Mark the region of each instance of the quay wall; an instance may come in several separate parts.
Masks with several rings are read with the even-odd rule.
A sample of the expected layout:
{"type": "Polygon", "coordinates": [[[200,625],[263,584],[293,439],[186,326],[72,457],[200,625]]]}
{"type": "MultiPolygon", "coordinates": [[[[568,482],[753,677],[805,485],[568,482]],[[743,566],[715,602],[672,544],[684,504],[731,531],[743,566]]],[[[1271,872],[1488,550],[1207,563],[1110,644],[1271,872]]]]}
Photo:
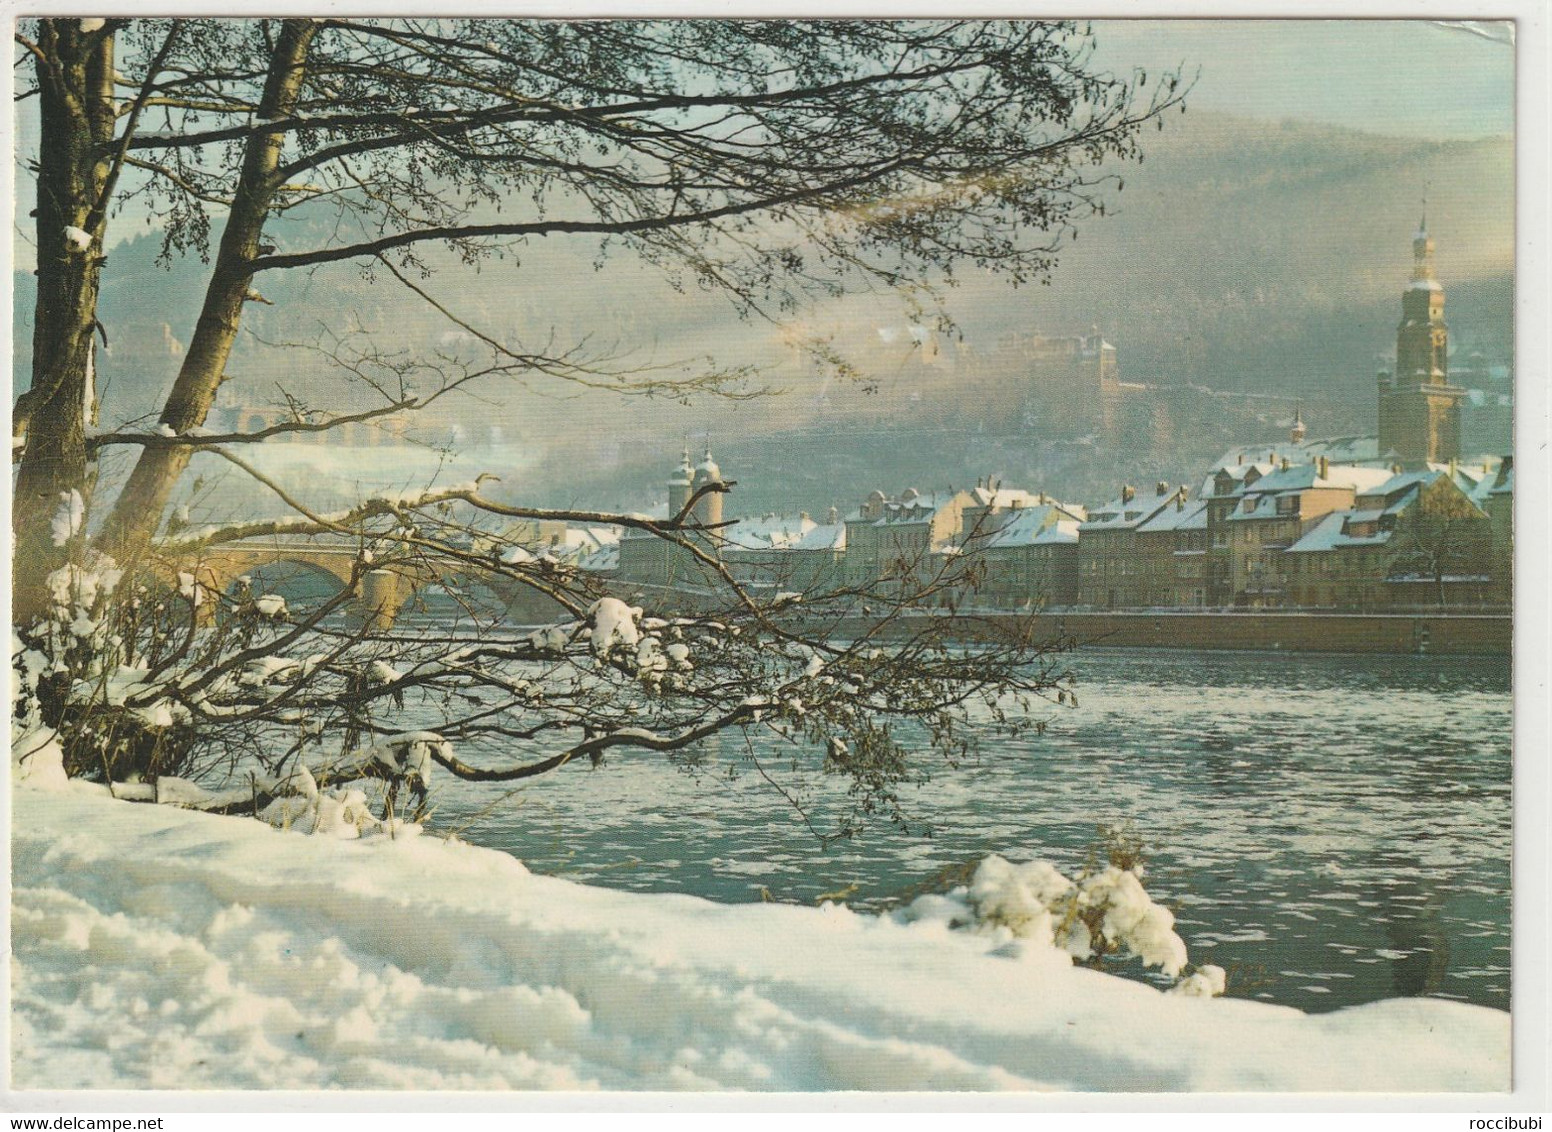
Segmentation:
{"type": "MultiPolygon", "coordinates": [[[[818,616],[795,610],[782,618],[800,630],[845,638],[871,631],[885,637],[909,635],[920,628],[920,618],[953,618],[957,635],[967,639],[997,639],[1016,632],[1038,642],[1072,638],[1081,647],[1149,648],[1407,655],[1414,654],[1512,656],[1514,619],[1509,611],[1432,611],[1424,609],[1392,612],[1175,610],[1078,611],[1057,609],[1032,613],[991,610],[949,612],[932,609],[906,614],[879,633],[876,618],[833,614],[818,616]]],[[[636,586],[621,589],[619,596],[661,612],[675,608],[686,613],[719,609],[724,603],[658,587],[636,586]]]]}
{"type": "MultiPolygon", "coordinates": [[[[1317,612],[1189,612],[1140,610],[1136,611],[1041,612],[1032,615],[994,612],[958,615],[967,637],[987,639],[1022,630],[1035,642],[1072,638],[1079,646],[1103,647],[1385,654],[1447,654],[1511,656],[1513,644],[1513,621],[1509,614],[1456,614],[1422,613],[1392,614],[1317,612]]],[[[844,619],[829,630],[842,636],[863,630],[864,622],[844,619]]],[[[912,617],[896,622],[901,633],[910,632],[912,617]]]]}
{"type": "Polygon", "coordinates": [[[1092,612],[1038,615],[1034,631],[1037,637],[1069,635],[1083,645],[1200,649],[1355,653],[1509,655],[1512,651],[1513,627],[1510,615],[1286,613],[1206,613],[1137,611],[1133,612],[1092,612]]]}

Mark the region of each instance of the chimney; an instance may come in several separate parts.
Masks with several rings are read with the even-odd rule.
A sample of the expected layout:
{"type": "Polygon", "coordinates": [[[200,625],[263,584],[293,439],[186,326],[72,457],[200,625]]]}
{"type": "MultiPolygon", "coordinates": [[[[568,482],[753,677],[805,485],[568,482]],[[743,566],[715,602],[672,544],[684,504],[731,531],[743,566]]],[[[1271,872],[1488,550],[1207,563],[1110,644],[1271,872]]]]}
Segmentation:
{"type": "Polygon", "coordinates": [[[1452,456],[1449,460],[1448,465],[1449,473],[1451,480],[1455,480],[1458,472],[1458,459],[1452,456]]]}
{"type": "Polygon", "coordinates": [[[1320,455],[1317,460],[1318,478],[1323,479],[1328,479],[1329,463],[1328,458],[1324,455],[1320,455]]]}
{"type": "Polygon", "coordinates": [[[839,515],[838,508],[833,505],[828,510],[826,519],[827,525],[836,525],[839,521],[839,515]]]}
{"type": "Polygon", "coordinates": [[[1159,480],[1156,484],[1156,495],[1163,496],[1168,493],[1169,486],[1167,481],[1159,480]]]}
{"type": "Polygon", "coordinates": [[[1281,460],[1280,465],[1281,470],[1287,470],[1291,466],[1287,457],[1283,457],[1281,460]]]}
{"type": "Polygon", "coordinates": [[[1122,503],[1128,503],[1132,501],[1136,493],[1134,488],[1130,485],[1123,485],[1121,496],[1122,503]]]}
{"type": "Polygon", "coordinates": [[[1237,465],[1243,466],[1244,460],[1244,453],[1239,453],[1237,460],[1237,465]]]}
{"type": "Polygon", "coordinates": [[[810,514],[805,511],[800,511],[800,522],[811,522],[812,520],[810,514]]]}

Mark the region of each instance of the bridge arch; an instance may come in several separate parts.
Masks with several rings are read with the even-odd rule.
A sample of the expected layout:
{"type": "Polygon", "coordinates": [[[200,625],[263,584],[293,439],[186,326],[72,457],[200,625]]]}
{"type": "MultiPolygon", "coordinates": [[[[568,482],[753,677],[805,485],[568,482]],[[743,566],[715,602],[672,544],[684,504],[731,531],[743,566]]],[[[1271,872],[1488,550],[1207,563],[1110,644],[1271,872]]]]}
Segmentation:
{"type": "MultiPolygon", "coordinates": [[[[405,563],[382,568],[367,568],[359,580],[359,591],[349,613],[383,629],[401,618],[488,623],[502,618],[519,624],[549,622],[566,614],[561,606],[542,592],[511,578],[475,569],[441,570],[405,563]]],[[[166,560],[163,567],[170,577],[175,572],[194,572],[203,586],[228,594],[239,577],[248,576],[255,594],[278,593],[296,613],[321,604],[349,584],[360,560],[360,547],[348,540],[303,536],[282,536],[227,543],[204,548],[195,561],[166,560]]]]}
{"type": "Polygon", "coordinates": [[[342,577],[340,572],[320,563],[303,558],[288,558],[250,564],[247,568],[229,574],[224,589],[229,593],[243,576],[249,578],[253,595],[277,594],[285,599],[288,608],[297,613],[316,608],[336,596],[349,582],[348,572],[342,577]]]}

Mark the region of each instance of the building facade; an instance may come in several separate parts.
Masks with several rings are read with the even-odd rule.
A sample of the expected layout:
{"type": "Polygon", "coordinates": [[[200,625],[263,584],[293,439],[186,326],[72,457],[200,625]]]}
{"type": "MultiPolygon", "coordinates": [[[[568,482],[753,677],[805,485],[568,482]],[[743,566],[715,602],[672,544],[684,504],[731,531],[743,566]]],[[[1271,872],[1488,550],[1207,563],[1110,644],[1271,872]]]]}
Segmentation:
{"type": "Polygon", "coordinates": [[[1070,605],[1077,600],[1079,527],[1081,516],[1062,506],[1047,502],[1013,511],[981,544],[970,543],[970,554],[981,566],[973,600],[977,603],[1004,608],[1041,608],[1070,605]]]}
{"type": "Polygon", "coordinates": [[[1447,604],[1476,606],[1491,600],[1493,537],[1490,516],[1478,506],[1455,473],[1435,470],[1396,473],[1381,484],[1357,493],[1351,507],[1329,513],[1283,555],[1291,603],[1308,608],[1340,608],[1365,610],[1447,604]]]}
{"type": "Polygon", "coordinates": [[[1147,606],[1153,590],[1153,580],[1149,577],[1140,548],[1138,530],[1173,501],[1178,490],[1161,480],[1152,494],[1140,493],[1130,485],[1125,486],[1117,498],[1089,512],[1088,519],[1078,526],[1078,600],[1080,604],[1101,608],[1122,608],[1147,606]]]}

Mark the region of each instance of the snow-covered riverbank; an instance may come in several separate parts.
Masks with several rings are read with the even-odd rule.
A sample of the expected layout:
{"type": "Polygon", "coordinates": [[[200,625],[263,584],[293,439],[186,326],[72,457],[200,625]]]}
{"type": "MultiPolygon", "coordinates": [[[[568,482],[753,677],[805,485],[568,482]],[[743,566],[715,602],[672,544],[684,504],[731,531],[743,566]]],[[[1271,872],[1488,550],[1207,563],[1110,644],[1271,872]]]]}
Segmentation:
{"type": "Polygon", "coordinates": [[[342,842],[159,806],[118,803],[87,786],[46,793],[24,784],[13,792],[13,1088],[284,1088],[1318,1090],[1497,1090],[1509,1087],[1509,1016],[1500,1012],[1436,1000],[1393,1000],[1318,1016],[1247,1001],[1185,997],[1077,967],[1053,947],[949,929],[941,919],[906,924],[829,907],[721,905],[690,897],[625,894],[531,874],[509,855],[427,837],[342,842]]]}

